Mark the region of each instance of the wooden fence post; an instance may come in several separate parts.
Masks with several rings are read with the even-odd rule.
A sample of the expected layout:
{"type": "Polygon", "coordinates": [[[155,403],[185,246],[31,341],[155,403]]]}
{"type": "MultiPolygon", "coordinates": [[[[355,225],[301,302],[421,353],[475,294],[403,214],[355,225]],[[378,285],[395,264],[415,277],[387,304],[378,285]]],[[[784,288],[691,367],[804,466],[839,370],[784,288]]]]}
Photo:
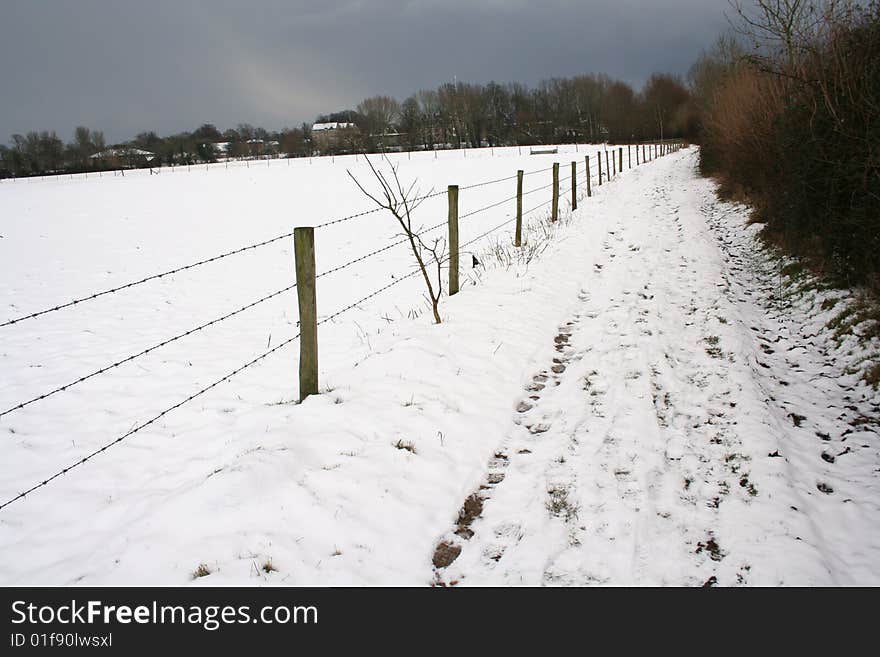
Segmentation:
{"type": "Polygon", "coordinates": [[[522,199],[524,170],[517,170],[517,187],[516,220],[515,240],[514,245],[518,247],[522,246],[522,199]]]}
{"type": "Polygon", "coordinates": [[[552,174],[553,178],[552,193],[552,208],[551,221],[555,223],[558,219],[559,186],[559,162],[553,164],[552,174]]]}
{"type": "Polygon", "coordinates": [[[628,169],[631,169],[632,164],[631,151],[631,146],[632,145],[628,144],[627,149],[627,157],[628,169]]]}
{"type": "Polygon", "coordinates": [[[602,184],[602,162],[601,151],[597,152],[598,170],[598,185],[601,186],[602,184]]]}
{"type": "Polygon", "coordinates": [[[571,165],[571,202],[572,210],[577,210],[577,181],[576,162],[572,160],[571,165]]]}
{"type": "Polygon", "coordinates": [[[587,197],[591,197],[591,180],[590,159],[588,155],[585,157],[586,179],[587,197]]]}
{"type": "Polygon", "coordinates": [[[622,147],[619,147],[618,170],[618,171],[622,173],[623,169],[623,158],[622,147]]]}
{"type": "Polygon", "coordinates": [[[458,195],[459,189],[457,185],[448,185],[448,237],[449,259],[449,296],[457,294],[459,290],[459,236],[458,213],[458,195]]]}
{"type": "Polygon", "coordinates": [[[299,227],[294,229],[294,243],[296,276],[300,326],[299,398],[302,402],[307,396],[318,393],[318,358],[315,265],[314,227],[299,227]]]}
{"type": "Polygon", "coordinates": [[[609,160],[608,150],[607,149],[604,151],[606,168],[607,179],[610,181],[612,176],[611,168],[609,160]]]}

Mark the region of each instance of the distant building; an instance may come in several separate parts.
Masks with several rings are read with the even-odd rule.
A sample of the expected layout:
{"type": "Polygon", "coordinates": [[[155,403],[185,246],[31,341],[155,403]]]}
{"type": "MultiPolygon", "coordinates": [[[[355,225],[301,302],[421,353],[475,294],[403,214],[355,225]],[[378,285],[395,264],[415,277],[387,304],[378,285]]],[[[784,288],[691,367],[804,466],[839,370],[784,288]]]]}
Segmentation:
{"type": "Polygon", "coordinates": [[[317,123],[313,124],[312,129],[313,133],[329,130],[339,130],[356,128],[355,123],[345,122],[331,122],[327,123],[317,123]]]}
{"type": "Polygon", "coordinates": [[[312,140],[314,150],[320,152],[353,150],[355,142],[360,132],[354,123],[346,122],[331,122],[329,123],[316,123],[312,125],[312,140]]]}
{"type": "Polygon", "coordinates": [[[156,154],[142,149],[131,147],[118,147],[116,148],[109,148],[89,156],[92,161],[102,163],[108,166],[119,168],[135,168],[145,166],[157,158],[156,154]]]}

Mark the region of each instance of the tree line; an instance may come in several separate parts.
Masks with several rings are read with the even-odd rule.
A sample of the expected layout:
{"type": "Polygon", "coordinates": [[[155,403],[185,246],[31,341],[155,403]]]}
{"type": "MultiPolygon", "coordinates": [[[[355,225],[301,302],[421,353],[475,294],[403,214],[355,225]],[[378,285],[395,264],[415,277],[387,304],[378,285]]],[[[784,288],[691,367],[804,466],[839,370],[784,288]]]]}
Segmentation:
{"type": "Polygon", "coordinates": [[[435,89],[422,90],[401,101],[383,95],[366,98],[355,107],[318,116],[315,123],[337,123],[343,126],[329,138],[313,133],[311,123],[274,132],[244,123],[221,132],[214,124],[202,124],[198,129],[162,137],[153,132],[142,132],[129,141],[108,146],[101,132],[78,126],[70,143],[65,144],[53,130],[12,135],[8,146],[0,145],[0,176],[26,176],[125,167],[174,165],[213,162],[221,158],[296,157],[320,154],[492,146],[550,144],[599,141],[626,142],[662,138],[687,138],[695,133],[697,121],[688,86],[677,76],[657,73],[651,76],[640,90],[604,75],[590,74],[544,80],[533,88],[517,82],[478,84],[459,82],[442,84],[435,89]]]}
{"type": "Polygon", "coordinates": [[[398,145],[409,150],[449,145],[460,147],[549,144],[605,141],[626,142],[657,138],[682,138],[692,134],[696,124],[688,88],[678,77],[667,74],[653,74],[638,93],[628,83],[601,75],[588,74],[567,78],[551,78],[532,88],[520,83],[498,84],[445,83],[435,89],[419,91],[400,102],[386,95],[364,99],[356,108],[319,117],[319,121],[352,123],[358,128],[356,141],[342,144],[339,148],[377,150],[394,137],[398,145]]]}

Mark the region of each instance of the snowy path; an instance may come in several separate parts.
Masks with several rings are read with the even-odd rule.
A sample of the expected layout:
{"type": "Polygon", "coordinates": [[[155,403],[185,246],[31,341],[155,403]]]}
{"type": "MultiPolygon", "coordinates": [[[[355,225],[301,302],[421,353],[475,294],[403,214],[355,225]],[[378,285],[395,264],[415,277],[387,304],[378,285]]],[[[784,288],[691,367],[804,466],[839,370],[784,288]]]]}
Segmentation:
{"type": "Polygon", "coordinates": [[[878,445],[872,423],[863,421],[877,412],[864,389],[861,409],[854,405],[856,381],[826,375],[834,367],[827,354],[809,346],[796,334],[800,316],[768,311],[774,293],[759,269],[766,266],[749,241],[723,221],[726,207],[714,200],[709,183],[695,178],[689,166],[682,162],[644,189],[650,203],[621,204],[598,254],[582,274],[582,290],[553,342],[558,356],[535,374],[519,402],[507,436],[498,444],[486,481],[463,508],[457,528],[443,537],[435,556],[435,581],[446,584],[613,585],[861,584],[878,582],[878,445]],[[843,453],[847,468],[833,465],[830,453],[843,453]],[[816,375],[823,372],[828,383],[817,391],[816,375]],[[791,344],[774,347],[785,333],[791,344]]]}

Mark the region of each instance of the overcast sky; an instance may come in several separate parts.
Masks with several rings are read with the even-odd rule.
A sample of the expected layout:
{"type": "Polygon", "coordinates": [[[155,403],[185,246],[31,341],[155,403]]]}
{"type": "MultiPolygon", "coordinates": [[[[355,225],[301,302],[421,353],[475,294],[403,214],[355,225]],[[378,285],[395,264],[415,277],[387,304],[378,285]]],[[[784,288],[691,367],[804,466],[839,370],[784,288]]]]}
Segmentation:
{"type": "Polygon", "coordinates": [[[147,129],[162,134],[194,129],[207,121],[223,129],[245,122],[275,130],[313,120],[316,114],[351,108],[367,95],[388,94],[402,99],[414,91],[456,79],[469,82],[519,81],[532,85],[542,79],[591,72],[606,73],[638,85],[654,70],[684,74],[697,55],[725,28],[725,0],[53,0],[0,0],[0,143],[14,133],[53,128],[67,141],[78,124],[104,131],[109,142],[125,140],[147,129]]]}

